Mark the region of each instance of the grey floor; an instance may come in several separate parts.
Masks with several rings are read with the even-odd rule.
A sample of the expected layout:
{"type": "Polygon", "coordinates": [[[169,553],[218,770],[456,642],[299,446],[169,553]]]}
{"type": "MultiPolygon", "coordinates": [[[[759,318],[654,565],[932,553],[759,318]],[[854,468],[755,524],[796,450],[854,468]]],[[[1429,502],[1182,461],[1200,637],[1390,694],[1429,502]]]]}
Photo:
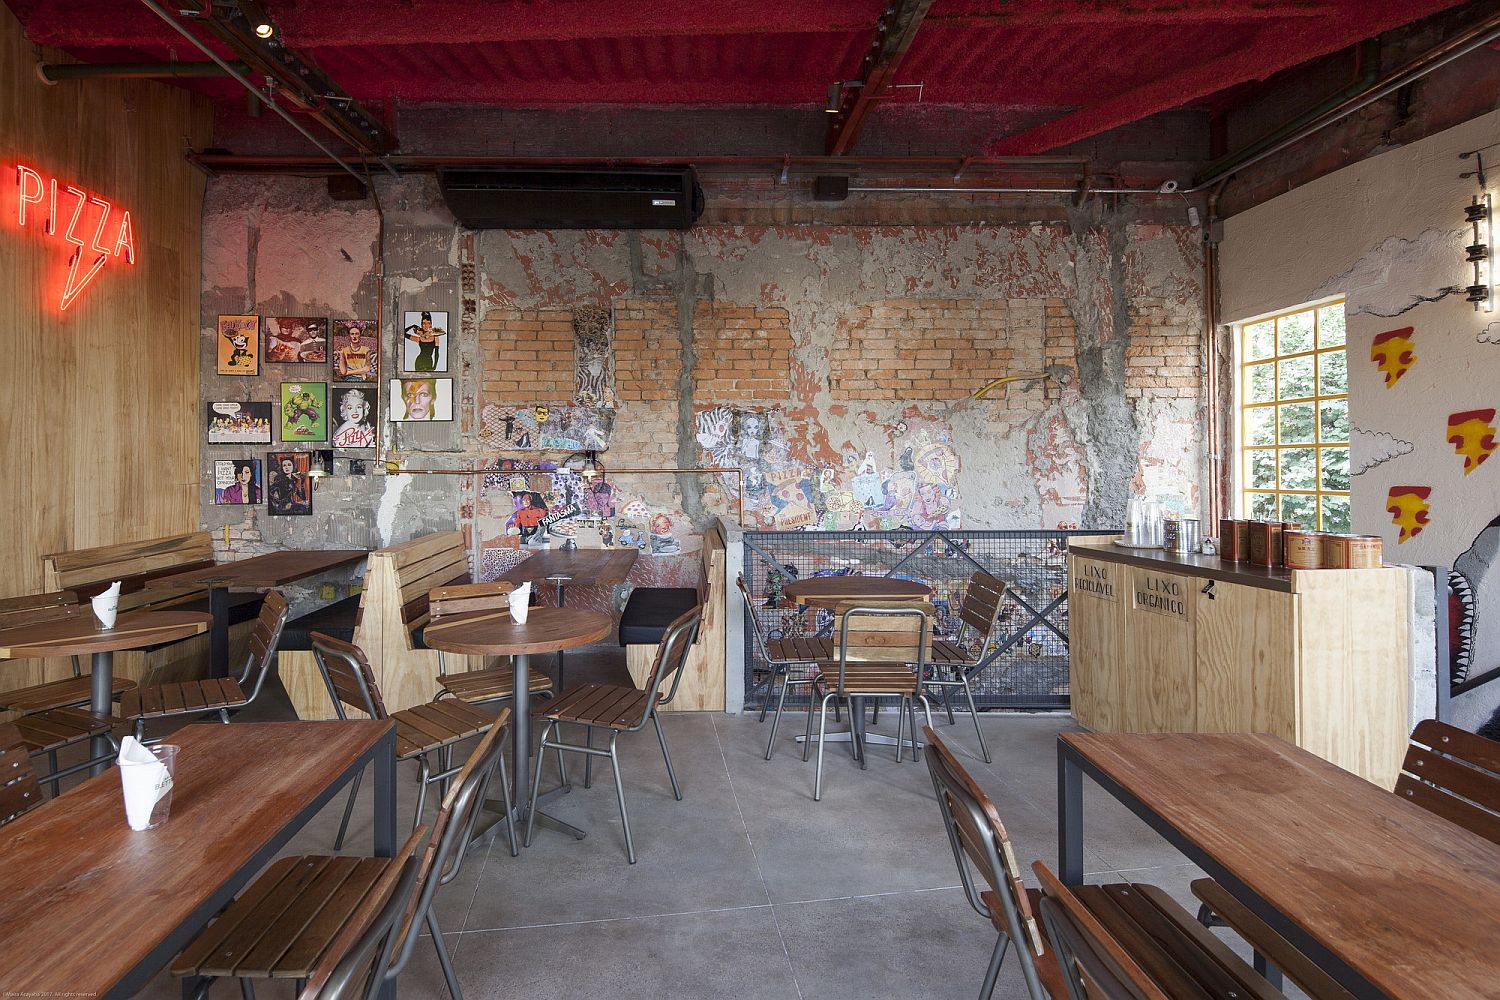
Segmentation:
{"type": "MultiPolygon", "coordinates": [[[[790,713],[772,762],[762,759],[769,726],[752,715],[668,714],[664,722],[685,799],[674,801],[656,741],[648,731],[621,738],[622,767],[639,863],[629,866],[608,769],[596,768],[593,788],[582,788],[581,767],[570,768],[575,787],[544,808],[589,832],[583,842],[539,829],[531,847],[512,859],[503,831],[471,851],[463,872],[437,896],[440,921],[467,997],[570,998],[848,998],[975,997],[995,935],[964,901],[924,763],[895,762],[888,748],[873,748],[868,771],[861,771],[843,746],[830,746],[822,802],[812,800],[813,764],[803,762],[794,738],[805,717],[790,713]]],[[[1074,726],[1065,715],[984,714],[981,718],[995,763],[980,760],[968,718],[937,728],[967,753],[966,765],[994,799],[1026,869],[1035,858],[1055,867],[1055,735],[1074,726]]],[[[1086,859],[1091,881],[1129,880],[1163,885],[1186,904],[1197,870],[1122,807],[1092,786],[1086,792],[1086,859]]],[[[399,985],[403,997],[446,996],[430,942],[423,940],[399,985]]],[[[569,660],[568,681],[624,675],[620,651],[603,648],[569,660]]],[[[340,810],[332,805],[297,837],[288,853],[329,853],[340,810]]],[[[370,799],[362,794],[348,853],[369,852],[370,799]]],[[[995,997],[1025,997],[1016,968],[1008,962],[995,997]]],[[[142,996],[179,997],[175,982],[164,974],[142,996]]],[[[403,810],[411,809],[414,767],[398,787],[403,810]]],[[[292,996],[288,983],[260,990],[262,997],[292,996]]],[[[255,714],[283,718],[289,709],[273,702],[255,714]]],[[[219,984],[215,996],[236,996],[233,984],[219,984]]],[[[557,784],[550,758],[543,787],[557,784]]],[[[892,729],[895,721],[885,712],[878,731],[892,729]]]]}

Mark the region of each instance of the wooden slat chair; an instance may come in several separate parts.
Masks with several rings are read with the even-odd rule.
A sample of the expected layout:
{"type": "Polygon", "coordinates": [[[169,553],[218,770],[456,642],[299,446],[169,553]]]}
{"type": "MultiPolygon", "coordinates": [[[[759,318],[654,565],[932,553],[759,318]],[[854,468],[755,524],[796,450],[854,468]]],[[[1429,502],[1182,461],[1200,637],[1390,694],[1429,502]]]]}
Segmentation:
{"type": "Polygon", "coordinates": [[[525,842],[529,847],[534,826],[535,808],[546,750],[557,750],[560,772],[565,784],[567,778],[562,756],[566,751],[586,756],[585,788],[591,787],[591,765],[594,756],[608,756],[611,761],[629,864],[636,863],[616,745],[619,735],[641,731],[649,720],[654,724],[675,797],[679,802],[682,797],[658,715],[658,709],[670,703],[676,695],[690,651],[698,633],[704,609],[701,604],[683,614],[670,624],[657,648],[657,660],[649,683],[643,689],[589,683],[570,690],[552,702],[543,716],[547,723],[542,735],[532,787],[525,842]],[[565,722],[586,726],[586,741],[582,746],[561,740],[560,724],[565,722]],[[609,730],[608,750],[593,747],[594,728],[609,730]],[[670,680],[670,686],[664,696],[660,691],[670,680]]]}
{"type": "Polygon", "coordinates": [[[768,667],[765,695],[762,704],[760,721],[764,722],[777,678],[781,679],[782,684],[764,759],[770,760],[788,689],[795,686],[812,686],[816,679],[816,664],[834,657],[834,644],[832,638],[815,636],[768,639],[753,599],[743,576],[738,576],[736,583],[744,605],[746,619],[750,622],[754,641],[768,667]],[[792,677],[792,670],[798,666],[808,671],[802,676],[792,677]]]}
{"type": "MultiPolygon", "coordinates": [[[[53,708],[88,704],[91,696],[91,678],[82,672],[80,657],[72,658],[73,677],[0,692],[0,708],[21,712],[35,712],[53,708]]],[[[79,606],[76,594],[70,590],[0,600],[0,629],[8,628],[73,617],[92,612],[79,606]]],[[[113,695],[117,697],[136,686],[136,681],[116,676],[113,680],[113,695]]]]}
{"type": "Polygon", "coordinates": [[[958,613],[962,628],[953,640],[935,640],[932,644],[932,660],[923,687],[940,689],[950,725],[955,722],[951,701],[953,688],[961,689],[968,705],[984,762],[989,763],[993,761],[984,739],[968,676],[968,669],[976,666],[983,660],[998,637],[998,623],[1005,601],[1007,582],[986,572],[977,572],[970,577],[958,613]]]}
{"type": "Polygon", "coordinates": [[[120,700],[120,717],[135,724],[136,738],[144,739],[147,720],[217,713],[223,723],[229,723],[230,711],[237,711],[253,703],[259,696],[272,665],[282,629],[288,617],[288,603],[278,591],[270,591],[265,596],[250,640],[245,663],[238,677],[215,678],[140,687],[125,693],[120,700]]]}
{"type": "Polygon", "coordinates": [[[38,782],[30,767],[30,751],[17,727],[12,723],[0,723],[0,827],[37,805],[42,799],[38,782]]]}
{"type": "Polygon", "coordinates": [[[114,760],[118,746],[111,733],[116,720],[108,716],[99,716],[84,708],[66,707],[45,710],[16,716],[12,721],[31,755],[47,755],[49,771],[37,778],[48,786],[53,797],[59,795],[61,779],[97,764],[114,760]],[[58,753],[65,748],[91,740],[94,736],[106,736],[113,750],[104,756],[89,758],[60,768],[58,753]]]}
{"type": "MultiPolygon", "coordinates": [[[[814,799],[820,801],[828,706],[832,701],[851,701],[849,711],[852,725],[857,719],[851,699],[898,698],[897,761],[903,759],[903,729],[910,718],[913,760],[917,759],[914,701],[921,699],[929,728],[932,722],[930,704],[917,683],[930,651],[931,603],[877,603],[845,602],[834,607],[839,637],[836,662],[821,664],[817,679],[829,692],[821,699],[814,799]]],[[[851,742],[851,750],[863,769],[867,767],[865,748],[856,736],[851,742]]],[[[812,707],[810,700],[803,757],[806,761],[811,741],[812,707]]]]}
{"type": "Polygon", "coordinates": [[[1492,842],[1500,843],[1500,743],[1435,720],[1424,720],[1415,729],[1394,790],[1396,794],[1492,842]]]}
{"type": "MultiPolygon", "coordinates": [[[[378,871],[380,860],[316,855],[280,859],[174,962],[173,972],[179,976],[306,979],[335,943],[339,922],[311,918],[331,907],[343,914],[360,899],[359,865],[378,871]],[[351,869],[347,881],[340,878],[342,868],[351,869]],[[271,888],[257,892],[262,881],[271,888]]],[[[384,978],[393,981],[408,963],[423,926],[431,936],[452,1000],[461,1000],[461,993],[433,905],[436,889],[451,882],[459,874],[474,833],[491,780],[499,766],[510,710],[504,708],[465,763],[439,809],[422,854],[410,905],[396,926],[396,936],[384,978]]]]}
{"type": "Polygon", "coordinates": [[[1255,951],[1258,971],[1262,962],[1267,962],[1292,981],[1312,1000],[1353,1000],[1353,995],[1339,984],[1280,934],[1214,880],[1206,878],[1191,882],[1191,892],[1225,924],[1235,930],[1255,951]]]}
{"type": "Polygon", "coordinates": [[[1042,899],[1040,908],[1050,941],[1056,949],[1071,1000],[1093,1000],[1104,996],[1116,1000],[1285,1000],[1284,995],[1241,959],[1158,886],[1128,883],[1065,887],[1041,861],[1032,865],[1041,884],[1042,899]]]}
{"type": "Polygon", "coordinates": [[[423,861],[432,841],[430,827],[418,826],[394,858],[328,857],[285,857],[276,861],[179,954],[169,970],[177,977],[194,977],[192,997],[205,1000],[217,978],[240,978],[242,995],[253,1000],[254,979],[304,980],[315,976],[332,951],[346,952],[349,932],[368,932],[373,917],[381,924],[379,958],[372,968],[386,969],[396,948],[401,923],[413,908],[423,861]]]}
{"type": "Polygon", "coordinates": [[[992,923],[998,935],[979,996],[983,1000],[991,996],[1009,946],[1014,943],[1030,1000],[1064,1000],[1068,997],[1060,968],[1037,919],[1038,890],[1024,888],[1020,868],[1007,832],[993,803],[959,762],[951,749],[929,727],[923,730],[928,746],[926,760],[966,897],[972,908],[992,923]],[[990,888],[977,889],[970,866],[990,888]]]}
{"type": "MultiPolygon", "coordinates": [[[[419,783],[413,826],[421,821],[428,785],[435,782],[444,784],[461,769],[452,766],[451,755],[453,746],[474,736],[484,734],[504,721],[461,701],[447,699],[388,713],[367,657],[357,645],[315,632],[312,637],[313,653],[339,720],[348,718],[347,708],[373,719],[389,719],[397,725],[397,761],[417,760],[419,768],[419,783]],[[439,764],[435,772],[429,757],[436,753],[439,764]]],[[[333,849],[341,849],[363,774],[355,777],[333,849]]],[[[502,766],[501,773],[512,856],[517,854],[514,822],[510,814],[511,791],[502,766]]],[[[509,719],[509,709],[505,709],[500,719],[509,719]]]]}
{"type": "MultiPolygon", "coordinates": [[[[498,666],[452,674],[446,673],[444,654],[438,650],[439,674],[437,678],[439,689],[437,697],[451,696],[465,702],[481,703],[513,698],[513,669],[509,666],[498,666]]],[[[514,585],[507,581],[494,581],[488,583],[455,585],[435,588],[429,593],[429,623],[440,620],[443,616],[473,611],[502,610],[508,612],[508,599],[514,585]]],[[[554,689],[552,678],[538,670],[532,670],[529,677],[531,695],[550,695],[554,689]]]]}

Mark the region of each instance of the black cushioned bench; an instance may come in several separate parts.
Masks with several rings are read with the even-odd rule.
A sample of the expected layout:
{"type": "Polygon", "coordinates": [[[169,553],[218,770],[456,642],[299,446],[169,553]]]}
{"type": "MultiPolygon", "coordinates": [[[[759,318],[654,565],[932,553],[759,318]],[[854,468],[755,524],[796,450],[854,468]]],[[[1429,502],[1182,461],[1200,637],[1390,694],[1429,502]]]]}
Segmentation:
{"type": "Polygon", "coordinates": [[[621,646],[639,645],[654,646],[660,643],[667,628],[672,622],[698,604],[701,597],[697,588],[638,587],[633,590],[621,615],[619,629],[619,642],[621,646]]]}
{"type": "Polygon", "coordinates": [[[360,595],[354,595],[317,609],[290,621],[284,626],[278,648],[284,650],[312,650],[311,634],[316,631],[347,642],[353,642],[359,611],[360,595]]]}

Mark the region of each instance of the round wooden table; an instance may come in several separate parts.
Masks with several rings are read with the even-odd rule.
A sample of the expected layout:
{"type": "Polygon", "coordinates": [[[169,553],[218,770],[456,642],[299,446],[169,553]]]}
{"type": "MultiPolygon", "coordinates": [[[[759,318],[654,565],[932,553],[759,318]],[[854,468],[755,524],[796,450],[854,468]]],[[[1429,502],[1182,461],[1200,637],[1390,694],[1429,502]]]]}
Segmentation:
{"type": "Polygon", "coordinates": [[[929,599],[932,595],[932,588],[922,582],[886,577],[855,575],[839,575],[798,580],[785,586],[783,590],[784,596],[806,606],[831,610],[842,602],[868,600],[878,602],[929,599]]]}
{"type": "MultiPolygon", "coordinates": [[[[529,660],[532,653],[559,652],[598,642],[615,632],[614,617],[601,613],[553,607],[531,607],[525,624],[513,621],[507,609],[477,611],[444,616],[428,623],[422,635],[426,646],[447,652],[488,656],[511,655],[513,663],[513,696],[512,719],[514,780],[512,784],[518,818],[530,796],[530,699],[529,660]]],[[[538,811],[537,820],[582,839],[585,832],[538,811]]]]}
{"type": "MultiPolygon", "coordinates": [[[[0,659],[88,655],[92,657],[90,711],[107,717],[112,712],[113,653],[118,650],[139,649],[208,632],[213,617],[207,613],[179,611],[138,611],[119,615],[112,629],[105,630],[90,609],[75,616],[0,630],[0,659]]],[[[107,755],[108,741],[104,736],[93,738],[91,753],[96,758],[107,755]]],[[[107,765],[100,763],[93,766],[92,773],[99,774],[107,765]]]]}

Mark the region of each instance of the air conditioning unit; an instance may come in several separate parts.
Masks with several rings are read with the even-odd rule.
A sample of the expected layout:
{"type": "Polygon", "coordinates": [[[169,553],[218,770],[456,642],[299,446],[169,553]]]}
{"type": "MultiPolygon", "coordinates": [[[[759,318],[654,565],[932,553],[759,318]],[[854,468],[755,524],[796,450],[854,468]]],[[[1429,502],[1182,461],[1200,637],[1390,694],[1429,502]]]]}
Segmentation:
{"type": "Polygon", "coordinates": [[[692,168],[644,168],[612,170],[529,168],[446,168],[439,171],[440,188],[447,205],[461,224],[473,229],[690,229],[704,209],[704,195],[692,168]]]}

